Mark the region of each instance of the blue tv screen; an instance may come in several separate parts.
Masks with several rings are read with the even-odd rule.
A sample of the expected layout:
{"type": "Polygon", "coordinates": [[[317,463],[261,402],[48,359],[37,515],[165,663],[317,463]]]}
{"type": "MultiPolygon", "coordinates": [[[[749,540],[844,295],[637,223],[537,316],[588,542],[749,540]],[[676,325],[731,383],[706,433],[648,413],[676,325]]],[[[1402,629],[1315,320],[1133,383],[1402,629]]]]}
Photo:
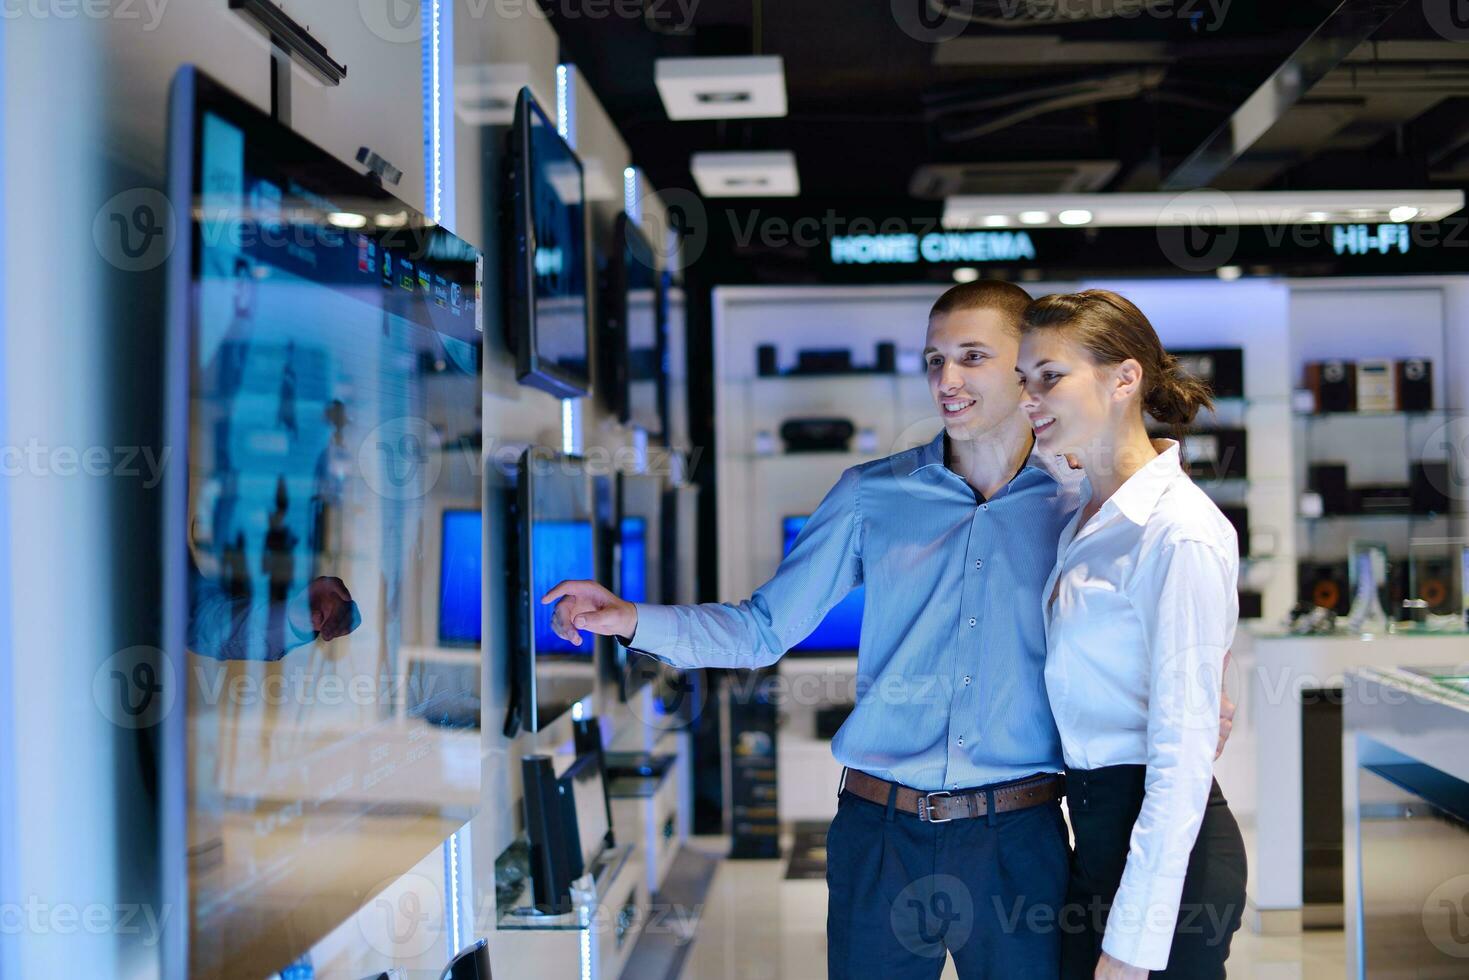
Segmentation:
{"type": "MultiPolygon", "coordinates": [[[[865,588],[857,587],[831,609],[816,630],[791,649],[804,652],[853,651],[858,650],[864,602],[865,588]]],[[[808,516],[790,516],[783,518],[784,543],[782,554],[787,556],[792,549],[800,532],[808,520],[808,516]]]]}
{"type": "Polygon", "coordinates": [[[623,517],[620,527],[621,549],[620,585],[622,598],[630,602],[643,603],[648,601],[647,577],[647,531],[645,518],[638,516],[623,517]]]}
{"type": "MultiPolygon", "coordinates": [[[[595,578],[592,524],[588,521],[535,521],[532,531],[533,598],[543,595],[561,581],[569,579],[589,580],[595,578]]],[[[551,623],[554,604],[541,604],[537,598],[532,600],[534,612],[535,644],[537,655],[564,654],[592,658],[594,651],[591,634],[583,633],[583,645],[578,648],[554,633],[551,623]]]]}
{"type": "Polygon", "coordinates": [[[482,516],[478,510],[444,510],[442,529],[439,601],[439,640],[444,645],[479,645],[481,638],[481,568],[482,516]]]}

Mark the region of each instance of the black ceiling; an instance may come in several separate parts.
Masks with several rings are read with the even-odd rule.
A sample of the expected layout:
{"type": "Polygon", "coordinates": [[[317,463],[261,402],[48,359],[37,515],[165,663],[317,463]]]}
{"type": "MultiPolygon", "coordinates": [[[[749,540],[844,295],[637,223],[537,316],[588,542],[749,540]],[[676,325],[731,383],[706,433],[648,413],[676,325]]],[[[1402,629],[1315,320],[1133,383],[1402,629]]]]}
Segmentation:
{"type": "MultiPolygon", "coordinates": [[[[563,41],[565,56],[583,72],[628,140],[635,160],[656,186],[693,188],[687,161],[696,150],[793,150],[801,177],[802,199],[777,206],[811,213],[833,203],[900,212],[934,213],[943,188],[913,179],[924,164],[983,164],[967,176],[966,192],[1058,191],[1077,178],[1069,165],[1092,161],[1089,186],[1105,191],[1153,191],[1318,30],[1352,6],[1390,15],[1371,39],[1329,72],[1258,143],[1255,157],[1222,170],[1210,184],[1226,187],[1289,188],[1460,186],[1469,166],[1469,25],[1460,33],[1423,11],[1440,0],[707,0],[641,0],[644,16],[569,17],[575,0],[542,0],[563,41]],[[785,64],[790,115],[776,119],[672,122],[667,118],[652,78],[658,56],[781,54],[785,64]],[[931,24],[964,28],[958,39],[938,44],[905,33],[925,3],[1000,17],[1000,21],[958,23],[927,9],[931,24]],[[1114,15],[1058,21],[1055,10],[1114,15]],[[1067,165],[1036,170],[1038,162],[1067,165]]],[[[627,0],[610,7],[626,13],[627,0]]]]}

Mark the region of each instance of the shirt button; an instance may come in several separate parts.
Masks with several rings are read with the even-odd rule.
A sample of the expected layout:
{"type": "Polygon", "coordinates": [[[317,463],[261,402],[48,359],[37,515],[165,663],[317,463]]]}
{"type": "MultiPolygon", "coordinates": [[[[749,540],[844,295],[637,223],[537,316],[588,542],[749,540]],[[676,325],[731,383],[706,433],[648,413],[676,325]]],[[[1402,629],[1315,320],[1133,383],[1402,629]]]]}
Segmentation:
{"type": "Polygon", "coordinates": [[[983,562],[982,559],[976,559],[975,566],[977,569],[982,567],[983,562]]]}
{"type": "Polygon", "coordinates": [[[971,677],[967,674],[963,679],[964,685],[968,686],[971,682],[971,677]]]}
{"type": "Polygon", "coordinates": [[[963,736],[959,736],[958,740],[958,744],[962,746],[964,743],[964,738],[963,736]]]}
{"type": "Polygon", "coordinates": [[[988,511],[989,507],[987,503],[981,505],[981,510],[986,511],[988,511]]]}
{"type": "Polygon", "coordinates": [[[976,618],[971,617],[968,621],[968,624],[971,628],[976,626],[977,621],[976,618]]]}

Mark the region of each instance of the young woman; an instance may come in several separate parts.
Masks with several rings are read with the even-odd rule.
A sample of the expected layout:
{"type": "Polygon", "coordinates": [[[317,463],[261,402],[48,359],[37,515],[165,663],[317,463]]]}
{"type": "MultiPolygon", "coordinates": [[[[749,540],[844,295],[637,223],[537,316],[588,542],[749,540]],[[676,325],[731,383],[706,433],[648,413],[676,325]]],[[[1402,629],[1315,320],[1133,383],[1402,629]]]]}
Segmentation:
{"type": "Polygon", "coordinates": [[[1210,400],[1206,388],[1179,371],[1144,315],[1128,300],[1106,290],[1040,298],[1025,313],[1018,369],[1024,391],[1022,407],[1031,419],[1040,450],[1079,457],[1087,476],[1082,506],[1060,537],[1055,568],[1044,594],[1047,637],[1046,683],[1067,767],[1067,801],[1075,842],[1067,905],[1061,918],[1063,977],[1137,980],[1148,976],[1197,980],[1223,978],[1232,934],[1239,927],[1245,899],[1245,856],[1239,829],[1212,775],[1224,659],[1237,623],[1238,545],[1232,525],[1184,472],[1178,441],[1151,439],[1143,421],[1146,414],[1181,431],[1210,400]]]}

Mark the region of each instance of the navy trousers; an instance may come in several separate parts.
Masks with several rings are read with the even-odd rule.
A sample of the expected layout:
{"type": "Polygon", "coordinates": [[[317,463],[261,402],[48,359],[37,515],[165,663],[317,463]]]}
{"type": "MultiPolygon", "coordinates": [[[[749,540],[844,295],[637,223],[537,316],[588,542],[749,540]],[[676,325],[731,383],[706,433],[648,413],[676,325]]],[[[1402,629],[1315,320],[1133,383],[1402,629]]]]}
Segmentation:
{"type": "Polygon", "coordinates": [[[1065,898],[1069,869],[1069,836],[1058,802],[989,816],[934,824],[843,792],[827,837],[829,902],[828,917],[828,972],[830,979],[879,978],[886,980],[933,980],[941,975],[946,952],[952,955],[962,980],[1056,980],[1060,970],[1058,915],[1065,898]]]}

